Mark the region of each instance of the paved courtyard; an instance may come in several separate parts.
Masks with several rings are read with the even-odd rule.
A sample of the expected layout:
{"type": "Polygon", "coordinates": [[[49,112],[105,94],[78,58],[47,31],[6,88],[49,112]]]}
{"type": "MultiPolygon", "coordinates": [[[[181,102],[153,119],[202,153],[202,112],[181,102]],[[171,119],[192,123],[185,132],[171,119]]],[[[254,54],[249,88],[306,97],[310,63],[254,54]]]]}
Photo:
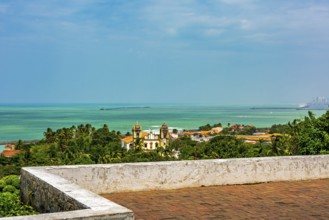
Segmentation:
{"type": "Polygon", "coordinates": [[[329,178],[323,180],[319,180],[288,182],[278,182],[249,185],[214,186],[208,187],[188,188],[176,190],[155,191],[107,194],[102,196],[108,199],[124,206],[134,211],[136,219],[236,219],[329,219],[329,178]]]}

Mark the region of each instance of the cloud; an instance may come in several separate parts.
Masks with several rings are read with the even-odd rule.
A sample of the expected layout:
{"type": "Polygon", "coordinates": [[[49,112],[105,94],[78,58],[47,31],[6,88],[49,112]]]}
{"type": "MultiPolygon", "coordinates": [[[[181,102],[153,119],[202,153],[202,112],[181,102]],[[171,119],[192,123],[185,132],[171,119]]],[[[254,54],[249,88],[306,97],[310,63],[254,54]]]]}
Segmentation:
{"type": "Polygon", "coordinates": [[[324,42],[328,42],[329,32],[329,15],[327,12],[329,9],[328,5],[316,5],[318,6],[302,4],[297,6],[295,5],[286,5],[276,8],[269,13],[261,13],[253,19],[255,21],[253,25],[258,34],[260,32],[267,33],[268,38],[275,36],[276,40],[281,40],[282,43],[293,44],[302,42],[305,44],[315,43],[316,44],[323,44],[324,42]]]}
{"type": "Polygon", "coordinates": [[[234,21],[224,16],[219,15],[207,12],[206,8],[200,7],[200,5],[192,1],[181,1],[157,1],[145,7],[141,13],[141,16],[145,22],[147,22],[150,26],[156,28],[153,30],[159,31],[170,36],[176,35],[176,36],[185,31],[194,32],[202,35],[204,28],[206,31],[206,35],[210,35],[214,34],[216,29],[225,27],[234,23],[234,21]]]}
{"type": "Polygon", "coordinates": [[[184,41],[186,46],[191,41],[203,41],[208,44],[216,44],[235,40],[239,41],[243,40],[245,44],[258,42],[264,44],[278,43],[287,44],[295,44],[298,37],[299,42],[327,42],[329,38],[329,5],[324,3],[309,3],[303,0],[299,1],[293,0],[288,2],[284,1],[269,2],[253,0],[225,0],[207,1],[187,0],[177,1],[159,0],[116,2],[118,1],[95,1],[89,0],[55,1],[51,0],[47,1],[37,0],[33,1],[27,1],[22,4],[16,4],[9,2],[9,6],[0,3],[0,13],[7,13],[10,5],[11,16],[5,26],[1,27],[2,32],[11,29],[13,33],[23,36],[32,35],[43,39],[60,38],[81,39],[81,37],[100,40],[121,40],[134,38],[140,42],[152,42],[161,44],[163,40],[170,41],[175,45],[183,45],[179,43],[184,41]]]}

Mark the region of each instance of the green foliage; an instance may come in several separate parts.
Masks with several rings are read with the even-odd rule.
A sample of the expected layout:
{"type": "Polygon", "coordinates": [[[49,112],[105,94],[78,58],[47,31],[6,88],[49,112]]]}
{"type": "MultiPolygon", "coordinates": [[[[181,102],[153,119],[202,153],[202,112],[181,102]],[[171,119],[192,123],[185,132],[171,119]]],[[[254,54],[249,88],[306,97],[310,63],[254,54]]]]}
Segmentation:
{"type": "Polygon", "coordinates": [[[6,217],[15,216],[28,215],[37,214],[37,213],[32,207],[22,204],[22,202],[20,200],[19,194],[15,193],[6,192],[2,192],[1,194],[0,192],[0,217],[6,217]]]}
{"type": "Polygon", "coordinates": [[[291,142],[291,150],[292,154],[313,155],[317,154],[321,154],[329,152],[329,110],[325,114],[318,118],[315,118],[314,114],[311,112],[302,120],[295,120],[291,123],[289,123],[290,128],[291,142]]]}
{"type": "Polygon", "coordinates": [[[269,133],[272,134],[276,133],[285,134],[289,134],[290,132],[290,126],[287,124],[275,124],[271,126],[269,133]]]}
{"type": "Polygon", "coordinates": [[[189,138],[185,137],[174,141],[170,144],[171,148],[180,151],[180,159],[186,160],[195,159],[205,159],[228,158],[235,158],[242,157],[246,156],[248,151],[249,145],[245,144],[242,140],[238,139],[234,136],[227,136],[221,135],[213,138],[208,142],[203,142],[199,143],[195,141],[193,141],[189,138]]]}
{"type": "Polygon", "coordinates": [[[3,192],[17,193],[20,192],[16,189],[17,188],[11,185],[7,185],[3,188],[2,192],[3,192]]]}
{"type": "MultiPolygon", "coordinates": [[[[12,174],[19,174],[21,166],[33,166],[77,164],[109,163],[132,162],[160,161],[165,160],[175,160],[174,152],[179,151],[179,159],[189,160],[199,159],[253,157],[268,156],[327,154],[329,153],[329,110],[325,114],[318,118],[316,118],[311,111],[308,116],[302,119],[296,120],[286,125],[273,125],[270,130],[271,133],[281,133],[286,135],[272,137],[271,142],[265,142],[261,140],[255,144],[247,144],[242,140],[237,138],[234,134],[253,134],[257,129],[253,126],[246,126],[243,128],[235,128],[234,131],[230,128],[230,123],[221,133],[221,135],[213,137],[210,141],[200,143],[192,140],[188,137],[183,137],[169,142],[169,146],[164,148],[160,147],[153,151],[143,151],[143,141],[137,140],[134,148],[128,151],[122,148],[120,140],[121,136],[120,132],[110,131],[107,125],[97,129],[89,124],[76,126],[69,128],[62,128],[54,131],[49,127],[44,133],[44,139],[38,143],[28,144],[19,141],[18,146],[23,152],[11,158],[6,158],[0,155],[0,178],[7,176],[0,180],[0,217],[35,213],[30,207],[22,205],[19,199],[18,188],[19,190],[19,177],[12,174]]],[[[200,127],[199,130],[209,130],[213,127],[221,126],[221,123],[212,125],[208,124],[200,127]]]]}
{"type": "Polygon", "coordinates": [[[200,125],[199,130],[202,130],[207,131],[212,129],[212,126],[210,124],[206,124],[206,125],[201,126],[200,125]]]}
{"type": "Polygon", "coordinates": [[[238,129],[240,130],[236,131],[236,134],[241,135],[251,135],[256,132],[256,127],[254,126],[247,126],[242,129],[238,129]]]}
{"type": "Polygon", "coordinates": [[[221,134],[226,134],[224,135],[229,134],[230,130],[229,127],[225,127],[221,132],[221,134]]]}
{"type": "Polygon", "coordinates": [[[211,126],[210,124],[208,124],[204,125],[199,127],[199,130],[207,131],[210,130],[215,127],[222,127],[222,124],[220,123],[218,123],[211,126]]]}
{"type": "Polygon", "coordinates": [[[1,179],[0,180],[0,193],[6,185],[7,185],[5,180],[1,179]]]}
{"type": "MultiPolygon", "coordinates": [[[[21,166],[20,161],[18,162],[15,160],[11,160],[14,158],[10,158],[0,157],[0,163],[2,163],[4,164],[0,164],[0,178],[1,178],[8,175],[14,175],[12,174],[18,175],[20,172],[21,166]]],[[[14,157],[18,157],[20,156],[16,156],[14,157]]]]}
{"type": "Polygon", "coordinates": [[[266,150],[266,156],[280,156],[289,155],[293,154],[291,152],[290,137],[286,135],[287,136],[278,136],[274,137],[274,135],[271,140],[271,144],[267,145],[270,147],[266,150]]]}
{"type": "Polygon", "coordinates": [[[16,187],[14,188],[19,189],[20,183],[19,176],[15,175],[11,175],[7,176],[1,179],[4,181],[6,185],[10,185],[16,187]]]}
{"type": "Polygon", "coordinates": [[[216,158],[235,158],[244,157],[246,153],[247,149],[247,146],[242,139],[238,139],[234,136],[225,136],[221,135],[214,138],[209,141],[209,146],[207,150],[208,154],[211,154],[212,156],[216,155],[216,158]]]}
{"type": "Polygon", "coordinates": [[[256,127],[251,125],[245,125],[247,126],[237,124],[231,127],[229,126],[223,129],[221,133],[222,134],[239,135],[251,135],[257,131],[256,127]],[[240,127],[241,125],[241,129],[240,127]]]}
{"type": "Polygon", "coordinates": [[[15,175],[10,175],[0,179],[0,218],[3,217],[26,215],[37,214],[37,213],[32,207],[25,205],[20,201],[19,190],[18,191],[19,185],[19,177],[15,175]]]}

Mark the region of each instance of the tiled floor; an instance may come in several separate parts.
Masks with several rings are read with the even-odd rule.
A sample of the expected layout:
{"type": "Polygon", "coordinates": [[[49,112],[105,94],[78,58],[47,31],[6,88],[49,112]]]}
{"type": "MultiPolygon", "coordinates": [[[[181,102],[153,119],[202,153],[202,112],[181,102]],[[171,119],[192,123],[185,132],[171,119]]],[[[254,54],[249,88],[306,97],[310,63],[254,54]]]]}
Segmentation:
{"type": "Polygon", "coordinates": [[[108,194],[103,196],[134,211],[136,219],[329,219],[329,179],[320,180],[289,182],[279,182],[250,185],[214,186],[210,187],[188,188],[176,190],[156,191],[125,193],[108,194]]]}

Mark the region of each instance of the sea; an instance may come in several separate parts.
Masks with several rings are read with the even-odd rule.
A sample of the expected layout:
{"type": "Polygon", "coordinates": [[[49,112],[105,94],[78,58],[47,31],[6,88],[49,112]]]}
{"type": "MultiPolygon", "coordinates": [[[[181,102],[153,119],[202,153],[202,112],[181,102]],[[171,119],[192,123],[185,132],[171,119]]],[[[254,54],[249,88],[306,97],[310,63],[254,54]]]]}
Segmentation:
{"type": "MultiPolygon", "coordinates": [[[[43,134],[48,127],[54,130],[64,127],[89,123],[98,128],[107,124],[111,130],[116,130],[124,133],[131,132],[132,126],[137,122],[142,126],[144,130],[154,129],[158,129],[161,124],[166,123],[170,128],[185,129],[195,129],[202,125],[220,123],[224,126],[235,124],[254,125],[257,127],[269,127],[273,124],[283,124],[293,120],[302,118],[307,115],[308,110],[298,110],[293,106],[255,106],[239,106],[235,105],[229,106],[216,106],[177,104],[149,104],[147,103],[143,104],[0,104],[0,142],[23,140],[34,140],[43,138],[43,134]]],[[[312,112],[317,116],[321,116],[326,111],[316,110],[312,112]]]]}

